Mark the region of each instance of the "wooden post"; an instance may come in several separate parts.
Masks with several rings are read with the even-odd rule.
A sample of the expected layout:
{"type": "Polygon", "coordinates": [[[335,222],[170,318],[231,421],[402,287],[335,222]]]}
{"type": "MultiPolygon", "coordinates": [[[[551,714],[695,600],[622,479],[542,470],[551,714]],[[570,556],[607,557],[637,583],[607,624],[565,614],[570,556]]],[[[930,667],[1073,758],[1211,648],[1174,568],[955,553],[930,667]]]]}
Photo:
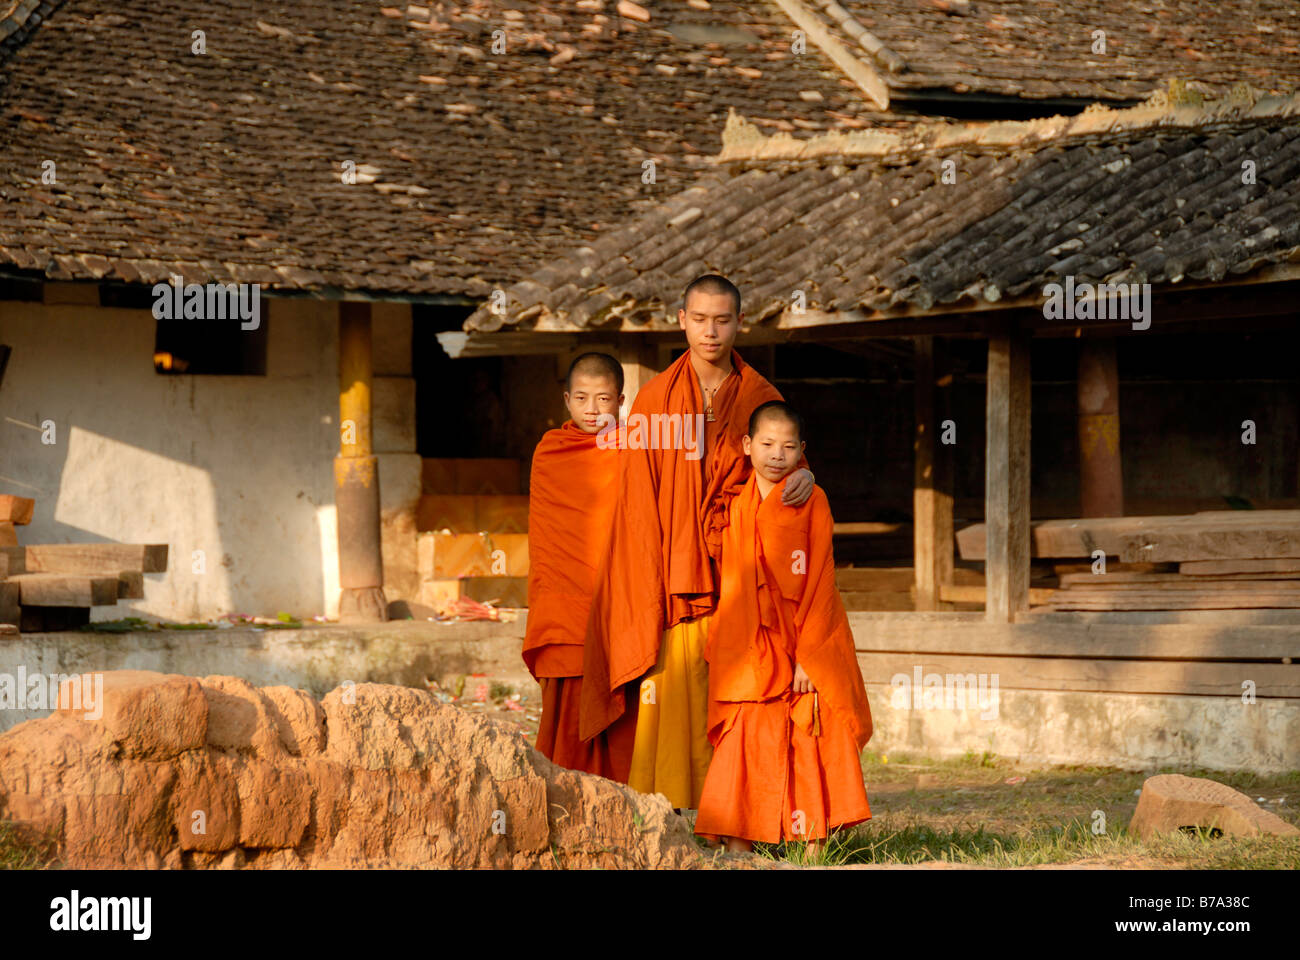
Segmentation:
{"type": "Polygon", "coordinates": [[[1019,332],[991,336],[988,345],[986,420],[986,619],[991,622],[1013,623],[1017,612],[1027,608],[1030,567],[1030,365],[1028,336],[1019,332]]]}
{"type": "Polygon", "coordinates": [[[657,354],[655,345],[642,336],[634,335],[620,338],[618,349],[618,358],[624,370],[624,386],[625,404],[619,416],[626,416],[630,411],[638,390],[658,374],[659,370],[656,366],[657,354]]]}
{"type": "Polygon", "coordinates": [[[335,473],[340,585],[340,621],[387,621],[387,605],[383,590],[378,464],[372,449],[372,411],[371,312],[369,303],[345,301],[340,303],[339,324],[340,416],[340,455],[334,460],[335,473]]]}
{"type": "Polygon", "coordinates": [[[1081,341],[1078,369],[1078,424],[1080,456],[1081,517],[1110,517],[1123,515],[1123,496],[1116,348],[1115,338],[1088,338],[1081,341]]]}
{"type": "Polygon", "coordinates": [[[946,376],[942,342],[937,345],[933,336],[915,337],[915,380],[914,487],[914,558],[915,608],[919,611],[943,610],[948,606],[940,601],[942,588],[951,584],[953,577],[953,510],[951,456],[947,447],[940,443],[940,430],[946,407],[938,395],[937,380],[946,376]]]}

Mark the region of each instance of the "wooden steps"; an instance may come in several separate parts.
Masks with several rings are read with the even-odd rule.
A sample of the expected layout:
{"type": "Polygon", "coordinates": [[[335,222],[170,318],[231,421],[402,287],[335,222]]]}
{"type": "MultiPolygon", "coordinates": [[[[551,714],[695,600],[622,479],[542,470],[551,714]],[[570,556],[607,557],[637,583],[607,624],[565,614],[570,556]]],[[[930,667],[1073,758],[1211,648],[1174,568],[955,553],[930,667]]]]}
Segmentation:
{"type": "Polygon", "coordinates": [[[505,608],[527,607],[527,577],[464,577],[453,579],[425,580],[421,582],[418,602],[439,611],[445,611],[459,598],[468,598],[484,603],[495,600],[495,606],[505,608]]]}
{"type": "Polygon", "coordinates": [[[478,459],[424,459],[422,466],[422,494],[417,504],[416,527],[418,533],[417,562],[420,586],[417,602],[442,613],[457,599],[467,598],[504,607],[526,607],[528,566],[528,496],[520,492],[521,466],[518,460],[499,458],[478,459]]]}
{"type": "Polygon", "coordinates": [[[528,533],[528,497],[524,495],[423,494],[419,499],[416,510],[416,530],[422,532],[449,530],[458,533],[528,533]]]}
{"type": "Polygon", "coordinates": [[[471,533],[425,532],[418,536],[418,568],[421,581],[448,579],[463,577],[528,577],[529,569],[528,535],[516,533],[471,533]]]}

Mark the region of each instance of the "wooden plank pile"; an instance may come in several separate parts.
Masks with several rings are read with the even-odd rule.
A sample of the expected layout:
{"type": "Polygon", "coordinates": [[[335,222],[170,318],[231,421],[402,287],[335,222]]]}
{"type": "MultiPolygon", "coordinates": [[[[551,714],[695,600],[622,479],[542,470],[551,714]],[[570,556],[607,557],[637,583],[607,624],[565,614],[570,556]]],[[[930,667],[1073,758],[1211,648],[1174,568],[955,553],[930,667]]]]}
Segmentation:
{"type": "Polygon", "coordinates": [[[166,572],[169,547],[164,544],[126,544],[104,543],[17,545],[4,536],[6,527],[29,524],[35,504],[32,499],[0,494],[0,632],[33,632],[74,629],[89,622],[90,607],[116,604],[119,599],[143,599],[144,573],[166,572]]]}
{"type": "MultiPolygon", "coordinates": [[[[847,611],[911,611],[915,609],[915,574],[912,566],[854,566],[836,567],[836,584],[847,611]]],[[[959,567],[953,570],[953,584],[944,588],[942,599],[955,603],[953,609],[971,609],[974,605],[971,601],[983,602],[984,576],[977,571],[959,567]]]]}
{"type": "MultiPolygon", "coordinates": [[[[1034,523],[1031,528],[1031,556],[1049,562],[1058,582],[1053,589],[1031,591],[1031,602],[1050,610],[1096,611],[1117,610],[1202,610],[1256,608],[1300,608],[1300,510],[1226,510],[1185,515],[1054,520],[1034,523]],[[1102,551],[1108,560],[1103,574],[1093,572],[1094,551],[1102,551]]],[[[958,549],[963,560],[984,559],[984,524],[976,524],[957,533],[958,549]]]]}
{"type": "Polygon", "coordinates": [[[528,552],[528,496],[520,493],[520,461],[512,459],[483,458],[479,459],[424,459],[422,475],[422,495],[417,506],[419,593],[417,601],[440,612],[448,612],[457,599],[466,598],[482,602],[494,601],[501,607],[525,607],[527,602],[528,552]]]}

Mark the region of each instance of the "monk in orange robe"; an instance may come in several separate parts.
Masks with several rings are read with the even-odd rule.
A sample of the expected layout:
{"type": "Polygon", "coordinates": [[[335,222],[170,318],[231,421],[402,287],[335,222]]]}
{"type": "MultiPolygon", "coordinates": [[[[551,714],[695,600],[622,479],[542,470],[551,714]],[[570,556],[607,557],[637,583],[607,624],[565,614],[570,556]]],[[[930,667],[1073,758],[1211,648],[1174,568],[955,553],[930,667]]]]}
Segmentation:
{"type": "MultiPolygon", "coordinates": [[[[628,784],[641,792],[664,794],[675,808],[697,808],[712,751],[707,739],[707,667],[702,654],[716,602],[717,568],[729,501],[742,488],[750,468],[741,448],[750,413],[766,400],[780,399],[780,393],[732,350],[742,317],[739,291],[724,277],[707,274],[688,285],[678,317],[689,351],[639,390],[626,424],[618,501],[613,518],[607,562],[598,575],[586,640],[580,735],[587,740],[619,723],[629,703],[639,708],[628,784]]],[[[800,468],[789,478],[784,495],[801,504],[813,491],[812,471],[800,468]]]]}
{"type": "Polygon", "coordinates": [[[528,619],[522,659],[542,687],[543,701],[536,749],[563,766],[623,781],[627,778],[635,729],[635,708],[597,737],[584,742],[577,731],[583,683],[583,645],[596,575],[604,555],[615,500],[620,452],[617,445],[598,445],[599,433],[606,423],[616,420],[622,399],[623,370],[612,356],[590,352],[575,359],[568,373],[564,398],[571,420],[544,435],[533,454],[530,478],[528,619]]]}
{"type": "Polygon", "coordinates": [[[871,817],[859,757],[872,732],[872,721],[847,617],[835,584],[831,512],[820,486],[803,506],[791,507],[774,496],[794,469],[804,449],[802,420],[790,407],[780,402],[761,405],[752,416],[744,447],[754,471],[732,503],[724,539],[718,616],[705,648],[709,667],[708,735],[714,750],[695,826],[696,834],[711,839],[724,838],[732,851],[749,851],[754,841],[804,840],[816,849],[831,830],[865,821],[871,817]]]}

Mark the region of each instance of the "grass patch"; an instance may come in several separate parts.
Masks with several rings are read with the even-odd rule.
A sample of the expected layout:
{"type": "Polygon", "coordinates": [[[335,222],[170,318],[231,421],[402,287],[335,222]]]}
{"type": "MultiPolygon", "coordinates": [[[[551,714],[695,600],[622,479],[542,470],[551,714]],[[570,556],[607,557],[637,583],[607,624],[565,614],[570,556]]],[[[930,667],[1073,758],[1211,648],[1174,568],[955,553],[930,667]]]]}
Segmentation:
{"type": "Polygon", "coordinates": [[[1215,780],[1247,795],[1261,807],[1300,827],[1300,771],[1264,774],[1170,767],[1141,771],[1092,766],[1036,766],[1001,757],[990,750],[941,759],[903,753],[866,753],[861,762],[875,819],[831,837],[821,851],[809,854],[804,843],[756,845],[755,852],[768,859],[803,865],[914,864],[935,861],[991,868],[1077,863],[1144,868],[1235,869],[1300,869],[1300,839],[1276,837],[1212,837],[1202,834],[1160,836],[1147,843],[1127,832],[1144,780],[1159,773],[1176,773],[1215,780]],[[1104,830],[1094,835],[1093,823],[1104,830]]]}
{"type": "Polygon", "coordinates": [[[125,617],[117,620],[96,622],[83,625],[78,629],[87,632],[112,633],[123,633],[137,631],[151,631],[157,629],[155,625],[139,617],[125,617]]]}
{"type": "Polygon", "coordinates": [[[11,821],[0,821],[0,869],[11,870],[38,869],[48,869],[54,866],[57,855],[57,840],[54,832],[36,842],[30,842],[19,835],[11,821]]]}
{"type": "Polygon", "coordinates": [[[914,865],[933,861],[986,868],[1007,868],[1088,861],[1117,866],[1180,867],[1200,869],[1300,869],[1300,839],[1212,837],[1206,832],[1164,835],[1147,844],[1124,830],[1098,835],[1085,823],[1075,819],[1063,825],[1029,830],[1024,833],[1003,833],[986,829],[983,825],[940,828],[912,819],[888,818],[831,835],[820,852],[809,855],[806,843],[755,844],[756,855],[804,866],[885,865],[914,865]]]}

